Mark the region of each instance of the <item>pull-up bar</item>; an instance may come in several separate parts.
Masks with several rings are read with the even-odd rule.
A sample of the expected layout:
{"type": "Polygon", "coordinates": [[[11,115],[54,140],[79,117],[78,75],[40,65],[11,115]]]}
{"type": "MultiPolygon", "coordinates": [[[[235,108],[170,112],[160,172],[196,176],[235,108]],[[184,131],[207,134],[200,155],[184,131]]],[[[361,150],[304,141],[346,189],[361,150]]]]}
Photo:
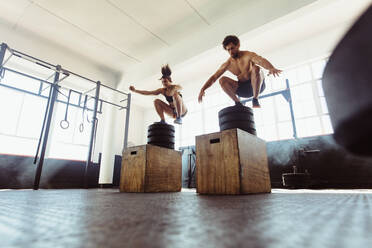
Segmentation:
{"type": "MultiPolygon", "coordinates": [[[[34,57],[14,49],[10,48],[7,44],[3,43],[2,42],[2,46],[4,45],[6,50],[8,50],[11,54],[7,59],[2,65],[2,67],[6,64],[12,55],[16,56],[20,58],[24,59],[37,64],[44,67],[52,70],[57,71],[57,66],[50,63],[34,57]]],[[[68,70],[61,67],[58,72],[65,74],[70,74],[88,81],[92,83],[97,84],[97,81],[95,81],[86,77],[73,72],[68,70]]],[[[104,87],[119,93],[126,95],[128,95],[129,94],[101,83],[101,87],[104,87]]]]}
{"type": "MultiPolygon", "coordinates": [[[[42,96],[41,93],[45,90],[49,88],[49,87],[54,84],[48,81],[54,74],[46,79],[46,80],[24,73],[18,71],[7,67],[2,67],[2,72],[4,73],[7,71],[9,71],[16,74],[27,77],[40,82],[39,93],[40,94],[38,94],[20,89],[15,87],[10,86],[0,83],[0,85],[10,88],[18,90],[26,93],[30,93],[30,94],[42,96]],[[43,83],[50,85],[48,87],[42,88],[43,83]]],[[[106,100],[100,99],[99,100],[101,101],[119,108],[120,109],[124,109],[127,107],[122,106],[106,100]]],[[[61,82],[68,77],[68,76],[69,75],[64,73],[62,78],[59,79],[57,83],[61,82]]],[[[71,90],[79,94],[85,95],[91,91],[93,90],[91,90],[90,90],[86,92],[79,92],[72,89],[71,90]]],[[[62,86],[58,87],[62,89],[70,90],[71,89],[66,87],[62,86]]],[[[89,97],[94,98],[93,96],[89,96],[89,97]]],[[[95,88],[92,89],[94,90],[95,88]]]]}

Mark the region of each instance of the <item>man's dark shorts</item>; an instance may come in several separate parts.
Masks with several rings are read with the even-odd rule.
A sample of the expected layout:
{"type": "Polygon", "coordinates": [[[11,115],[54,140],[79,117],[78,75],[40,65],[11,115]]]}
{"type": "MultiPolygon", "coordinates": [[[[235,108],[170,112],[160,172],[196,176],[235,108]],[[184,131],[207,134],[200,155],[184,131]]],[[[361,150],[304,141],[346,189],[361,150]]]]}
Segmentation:
{"type": "MultiPolygon", "coordinates": [[[[236,94],[241,97],[248,98],[253,96],[253,88],[252,90],[251,80],[246,80],[248,81],[238,81],[238,87],[236,91],[236,94]]],[[[263,80],[263,82],[261,86],[260,93],[262,93],[265,89],[265,80],[263,80]]]]}

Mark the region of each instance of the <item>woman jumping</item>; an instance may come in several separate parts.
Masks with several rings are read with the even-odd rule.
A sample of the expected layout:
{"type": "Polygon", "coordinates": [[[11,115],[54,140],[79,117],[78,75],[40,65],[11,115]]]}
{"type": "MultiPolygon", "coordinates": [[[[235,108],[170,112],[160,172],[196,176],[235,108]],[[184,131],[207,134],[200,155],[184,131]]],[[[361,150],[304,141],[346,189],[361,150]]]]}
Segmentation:
{"type": "Polygon", "coordinates": [[[165,96],[167,103],[159,99],[155,99],[154,104],[155,108],[157,112],[160,117],[160,123],[166,123],[165,120],[164,113],[165,113],[174,118],[174,123],[178,124],[182,124],[182,120],[181,118],[185,116],[187,112],[187,109],[184,103],[182,98],[182,94],[178,91],[182,89],[181,85],[172,84],[171,74],[171,70],[169,66],[170,65],[166,65],[161,68],[162,77],[159,79],[162,81],[163,87],[153,91],[137,90],[132,86],[128,87],[132,91],[144,95],[157,95],[161,94],[165,96]]]}

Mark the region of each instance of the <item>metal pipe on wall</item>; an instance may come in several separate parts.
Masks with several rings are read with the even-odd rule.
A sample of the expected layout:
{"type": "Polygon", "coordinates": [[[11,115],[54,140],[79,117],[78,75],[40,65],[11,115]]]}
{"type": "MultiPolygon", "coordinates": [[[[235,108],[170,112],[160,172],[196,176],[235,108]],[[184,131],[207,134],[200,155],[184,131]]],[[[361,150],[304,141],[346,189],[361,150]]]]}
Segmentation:
{"type": "Polygon", "coordinates": [[[299,137],[297,135],[297,132],[295,120],[293,108],[292,98],[291,95],[291,91],[289,85],[289,81],[290,80],[286,79],[286,86],[288,90],[288,101],[290,109],[291,119],[293,131],[293,137],[295,138],[299,137]]]}
{"type": "MultiPolygon", "coordinates": [[[[60,73],[62,73],[66,75],[70,75],[70,74],[80,78],[96,84],[97,82],[93,80],[81,75],[60,67],[58,71],[58,65],[56,66],[50,63],[37,58],[32,56],[8,47],[12,54],[23,59],[33,62],[39,65],[49,69],[57,71],[60,73]]],[[[128,95],[129,94],[101,83],[101,86],[109,89],[116,92],[126,95],[128,95]]]]}
{"type": "Polygon", "coordinates": [[[43,118],[43,123],[40,135],[36,152],[33,163],[36,164],[38,156],[41,143],[43,135],[44,135],[44,131],[48,114],[49,107],[51,98],[51,94],[52,94],[53,87],[50,87],[48,98],[45,111],[44,120],[43,118]]]}
{"type": "Polygon", "coordinates": [[[0,54],[0,71],[2,71],[3,67],[3,63],[7,47],[8,46],[4,43],[1,43],[0,54]]]}
{"type": "Polygon", "coordinates": [[[37,63],[38,65],[43,66],[49,69],[55,70],[60,73],[61,68],[62,70],[61,66],[58,65],[56,66],[52,64],[42,60],[29,55],[11,48],[9,48],[10,50],[15,56],[20,57],[31,62],[37,63]],[[54,68],[49,68],[52,67],[54,68]],[[59,70],[58,68],[59,66],[59,70]]]}
{"type": "MultiPolygon", "coordinates": [[[[5,71],[9,71],[13,73],[27,77],[37,81],[40,81],[41,83],[45,83],[49,85],[52,85],[53,83],[47,81],[30,75],[24,73],[5,67],[4,68],[5,71]]],[[[38,96],[45,97],[41,95],[41,92],[48,88],[49,87],[47,87],[40,91],[39,89],[39,94],[34,93],[29,91],[27,91],[10,86],[6,85],[1,85],[3,86],[17,90],[18,90],[22,92],[32,94],[38,96]]],[[[124,109],[127,108],[112,102],[101,99],[98,100],[100,101],[117,107],[120,109],[124,109]]],[[[80,92],[73,90],[71,91],[73,91],[79,94],[85,94],[84,92],[80,92]]],[[[115,90],[115,92],[121,93],[127,95],[129,94],[123,93],[120,91],[115,90]]],[[[71,90],[70,89],[71,88],[62,87],[59,88],[71,90]]],[[[78,106],[76,107],[82,108],[77,105],[69,104],[72,106],[78,106]]],[[[65,77],[58,81],[61,82],[65,77]]],[[[87,108],[88,110],[93,111],[92,109],[87,108]]],[[[93,97],[89,96],[94,99],[96,97],[93,97]]],[[[103,86],[102,83],[101,86],[103,86]]]]}
{"type": "MultiPolygon", "coordinates": [[[[41,97],[45,99],[48,99],[48,96],[40,95],[42,94],[35,93],[25,90],[24,90],[14,87],[1,83],[0,82],[0,86],[17,91],[29,94],[35,96],[41,97]]],[[[83,109],[82,105],[70,103],[69,105],[80,109],[83,109]]],[[[56,102],[62,103],[65,104],[68,102],[66,101],[65,101],[57,99],[56,102]]],[[[100,108],[97,112],[101,114],[102,112],[102,108],[100,108]]],[[[87,107],[86,110],[91,111],[93,111],[93,109],[87,107]]],[[[70,90],[79,94],[81,92],[79,92],[72,90],[70,90]]],[[[108,104],[112,105],[111,103],[107,102],[108,104]]],[[[99,101],[104,102],[103,100],[99,100],[99,101]]],[[[64,88],[59,86],[58,86],[60,88],[64,88]]],[[[118,105],[117,107],[119,107],[118,105]]]]}
{"type": "Polygon", "coordinates": [[[127,147],[128,139],[129,121],[130,113],[131,97],[131,94],[129,93],[127,97],[127,101],[126,114],[125,126],[124,139],[124,149],[128,148],[127,147]]]}
{"type": "Polygon", "coordinates": [[[45,129],[41,152],[40,155],[40,159],[36,170],[33,189],[38,191],[39,187],[42,170],[43,165],[45,157],[45,153],[47,148],[47,145],[52,118],[54,107],[57,97],[58,93],[57,89],[58,85],[59,77],[60,72],[59,74],[58,70],[62,67],[58,65],[57,67],[57,71],[55,74],[54,80],[54,84],[50,87],[52,87],[52,93],[49,106],[47,121],[45,127],[45,129]]]}
{"type": "Polygon", "coordinates": [[[98,101],[99,101],[100,88],[101,84],[99,80],[96,85],[95,98],[93,114],[93,119],[90,136],[90,141],[88,151],[88,155],[85,168],[84,179],[84,187],[87,188],[89,187],[89,182],[88,177],[89,173],[89,168],[91,163],[93,150],[93,144],[95,137],[96,128],[97,116],[98,101]]]}

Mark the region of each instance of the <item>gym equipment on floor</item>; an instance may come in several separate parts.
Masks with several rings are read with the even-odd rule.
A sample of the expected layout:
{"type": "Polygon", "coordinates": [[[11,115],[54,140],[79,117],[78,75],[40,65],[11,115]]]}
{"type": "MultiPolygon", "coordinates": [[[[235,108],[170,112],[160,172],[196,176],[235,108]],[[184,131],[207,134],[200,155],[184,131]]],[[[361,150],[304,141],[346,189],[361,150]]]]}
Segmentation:
{"type": "Polygon", "coordinates": [[[219,119],[220,131],[237,128],[244,130],[253,135],[256,135],[255,122],[254,124],[253,112],[251,108],[244,106],[235,105],[235,106],[226,107],[218,112],[219,119]]]}
{"type": "Polygon", "coordinates": [[[176,192],[181,191],[182,181],[182,153],[179,151],[149,144],[127,148],[124,152],[123,151],[120,184],[120,192],[176,192]]]}
{"type": "Polygon", "coordinates": [[[238,194],[261,193],[271,193],[271,187],[265,141],[243,130],[235,128],[205,135],[196,136],[196,164],[197,192],[203,194],[238,194]]]}
{"type": "Polygon", "coordinates": [[[310,174],[306,171],[303,173],[297,171],[297,167],[295,166],[293,166],[293,172],[291,173],[283,173],[282,176],[282,180],[283,186],[288,188],[295,189],[300,189],[307,188],[310,186],[311,182],[311,178],[310,174]]]}
{"type": "Polygon", "coordinates": [[[147,142],[149,144],[167,148],[172,149],[174,149],[175,141],[175,129],[173,125],[171,125],[164,123],[154,123],[148,127],[148,131],[147,142]]]}

